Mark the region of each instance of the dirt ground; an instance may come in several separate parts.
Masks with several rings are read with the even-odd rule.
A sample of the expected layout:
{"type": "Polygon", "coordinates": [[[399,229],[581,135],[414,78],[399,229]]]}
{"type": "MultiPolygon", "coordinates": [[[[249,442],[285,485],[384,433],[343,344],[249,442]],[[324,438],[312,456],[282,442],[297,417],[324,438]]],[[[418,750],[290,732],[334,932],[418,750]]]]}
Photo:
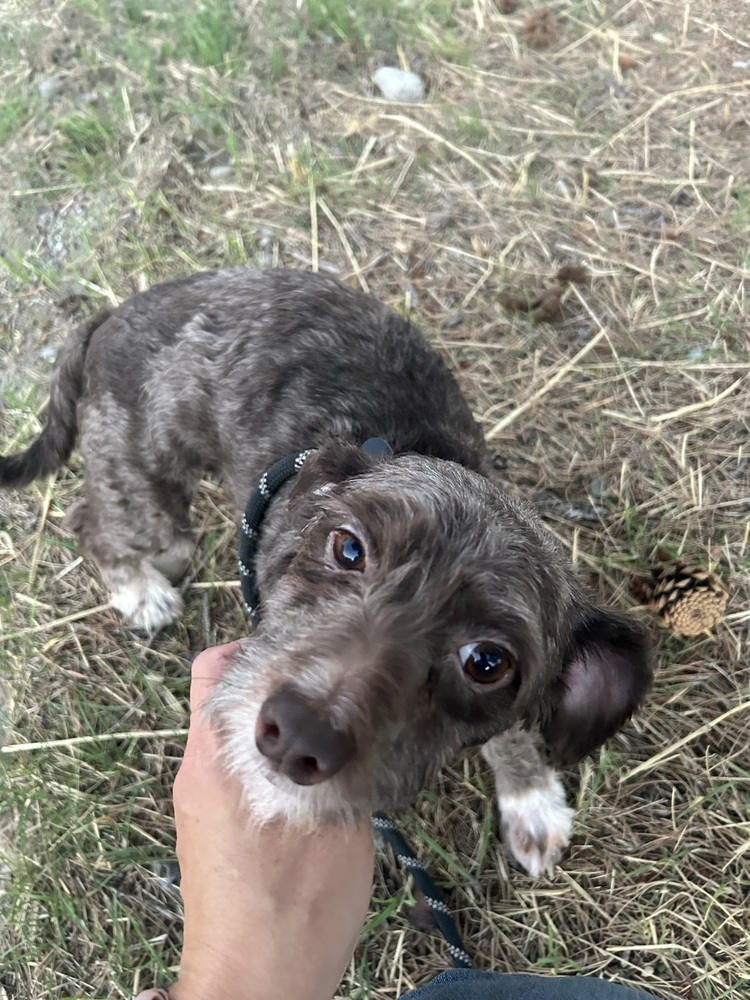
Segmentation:
{"type": "MultiPolygon", "coordinates": [[[[730,594],[724,622],[696,637],[675,637],[648,614],[657,644],[657,681],[644,709],[606,748],[564,776],[577,819],[573,843],[553,877],[531,879],[514,867],[500,844],[489,776],[476,754],[457,761],[402,819],[403,827],[445,889],[476,966],[506,971],[596,975],[648,989],[666,1000],[715,1000],[746,995],[750,981],[748,902],[750,890],[750,610],[750,346],[746,293],[750,272],[750,4],[745,0],[575,0],[538,7],[510,0],[298,0],[67,0],[0,4],[0,452],[18,450],[39,430],[54,351],[74,322],[161,279],[228,264],[328,269],[412,316],[450,361],[498,457],[498,479],[534,501],[600,601],[633,608],[632,581],[665,554],[716,572],[730,594]],[[422,104],[388,103],[371,82],[378,65],[406,67],[422,75],[428,90],[422,104]],[[556,274],[566,264],[584,268],[585,281],[557,286],[556,274]]],[[[81,461],[75,456],[53,480],[0,495],[0,691],[4,740],[0,799],[0,994],[10,998],[125,997],[174,975],[181,936],[180,897],[171,880],[174,842],[169,790],[183,750],[189,662],[196,651],[246,630],[235,574],[236,525],[220,484],[204,483],[194,509],[201,542],[190,572],[184,620],[150,640],[124,627],[61,522],[81,488],[81,461]]],[[[373,905],[340,995],[394,998],[448,966],[443,943],[413,926],[411,889],[386,866],[378,870],[373,905]]]]}

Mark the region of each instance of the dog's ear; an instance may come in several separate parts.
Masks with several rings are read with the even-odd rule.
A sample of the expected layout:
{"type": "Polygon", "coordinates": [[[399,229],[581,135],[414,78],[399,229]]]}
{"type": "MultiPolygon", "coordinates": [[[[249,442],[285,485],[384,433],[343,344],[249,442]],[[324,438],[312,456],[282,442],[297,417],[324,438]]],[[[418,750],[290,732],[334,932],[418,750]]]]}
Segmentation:
{"type": "Polygon", "coordinates": [[[361,474],[371,468],[381,459],[368,453],[361,448],[354,445],[334,441],[317,450],[305,461],[296,477],[289,498],[289,507],[293,509],[306,497],[323,486],[338,483],[361,474]]]}
{"type": "Polygon", "coordinates": [[[603,744],[630,717],[645,696],[652,679],[650,644],[646,629],[632,617],[590,606],[579,619],[564,659],[563,671],[553,690],[551,714],[541,731],[554,759],[560,763],[573,763],[603,744]]]}

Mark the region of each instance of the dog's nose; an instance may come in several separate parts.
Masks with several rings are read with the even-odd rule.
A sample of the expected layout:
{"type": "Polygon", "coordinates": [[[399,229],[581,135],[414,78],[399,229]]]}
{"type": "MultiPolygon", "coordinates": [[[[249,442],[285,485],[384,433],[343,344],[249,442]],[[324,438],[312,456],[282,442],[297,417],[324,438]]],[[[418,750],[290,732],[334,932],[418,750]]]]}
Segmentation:
{"type": "Polygon", "coordinates": [[[316,711],[314,704],[292,686],[282,686],[263,703],[256,723],[256,744],[259,751],[276,765],[278,769],[296,783],[302,785],[317,784],[330,778],[343,768],[356,754],[356,742],[352,731],[336,729],[316,711]]]}

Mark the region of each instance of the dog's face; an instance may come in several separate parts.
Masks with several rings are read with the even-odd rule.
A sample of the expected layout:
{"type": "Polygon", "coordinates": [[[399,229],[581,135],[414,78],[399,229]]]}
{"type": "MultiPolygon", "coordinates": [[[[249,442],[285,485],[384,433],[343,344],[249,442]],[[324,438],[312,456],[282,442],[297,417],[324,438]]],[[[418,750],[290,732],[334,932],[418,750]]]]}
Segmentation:
{"type": "Polygon", "coordinates": [[[212,708],[220,726],[229,767],[242,781],[252,814],[262,821],[280,816],[301,824],[351,820],[377,808],[388,809],[412,799],[442,764],[467,746],[481,744],[520,719],[545,727],[553,751],[566,758],[579,757],[603,741],[631,713],[647,687],[650,674],[643,632],[633,621],[597,610],[584,597],[572,569],[530,509],[499,491],[489,481],[454,464],[412,455],[381,461],[368,459],[355,449],[331,448],[308,460],[288,502],[294,530],[283,533],[278,550],[263,553],[263,619],[257,632],[242,648],[215,695],[212,708]]]}

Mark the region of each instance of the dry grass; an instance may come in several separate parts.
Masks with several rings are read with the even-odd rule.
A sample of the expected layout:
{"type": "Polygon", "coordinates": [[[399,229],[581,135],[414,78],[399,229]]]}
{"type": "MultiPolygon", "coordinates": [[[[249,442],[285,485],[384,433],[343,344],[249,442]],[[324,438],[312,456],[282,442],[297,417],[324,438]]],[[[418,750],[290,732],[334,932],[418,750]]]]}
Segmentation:
{"type": "MultiPolygon", "coordinates": [[[[0,172],[7,203],[0,219],[2,450],[30,439],[44,395],[50,346],[60,343],[72,319],[164,277],[230,262],[329,268],[414,315],[450,359],[504,464],[502,482],[533,497],[600,599],[627,606],[629,574],[647,567],[659,548],[717,569],[731,592],[727,621],[714,636],[682,641],[660,634],[657,682],[647,708],[604,751],[567,777],[579,813],[574,843],[554,878],[534,881],[511,869],[496,836],[488,776],[475,756],[460,762],[417,805],[406,826],[446,885],[477,965],[502,970],[600,974],[671,999],[711,1000],[742,995],[750,980],[746,908],[750,883],[749,622],[750,517],[748,307],[749,4],[743,0],[579,2],[552,5],[555,35],[545,49],[528,49],[522,31],[532,6],[479,1],[390,3],[288,2],[113,4],[92,0],[22,5],[6,0],[1,15],[0,172]],[[566,288],[559,319],[537,323],[500,307],[500,295],[543,292],[562,263],[582,261],[590,268],[590,284],[566,288]],[[431,88],[424,106],[396,107],[377,99],[368,77],[375,64],[400,60],[425,75],[431,88]]],[[[182,749],[191,653],[244,629],[234,578],[235,528],[221,488],[207,483],[195,510],[202,537],[183,623],[149,642],[123,628],[59,522],[81,485],[75,460],[56,480],[0,497],[0,650],[6,743],[45,743],[5,755],[0,828],[4,850],[0,982],[10,997],[124,996],[168,975],[179,956],[179,901],[165,866],[174,852],[168,792],[182,749]]],[[[410,928],[408,894],[399,880],[380,874],[372,916],[342,991],[392,998],[445,966],[442,944],[410,928]]]]}

